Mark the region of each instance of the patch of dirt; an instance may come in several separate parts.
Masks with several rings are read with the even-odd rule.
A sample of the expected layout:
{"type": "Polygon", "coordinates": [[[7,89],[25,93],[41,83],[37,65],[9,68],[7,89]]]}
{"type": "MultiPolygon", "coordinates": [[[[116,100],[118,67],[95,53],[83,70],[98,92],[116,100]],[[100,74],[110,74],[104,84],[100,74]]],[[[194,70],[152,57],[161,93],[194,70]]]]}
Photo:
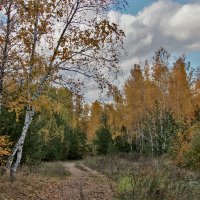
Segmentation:
{"type": "MultiPolygon", "coordinates": [[[[72,187],[71,192],[76,194],[75,190],[79,190],[79,195],[81,196],[77,199],[94,200],[109,200],[113,199],[113,194],[111,189],[109,180],[103,175],[100,173],[90,168],[85,166],[82,162],[78,161],[80,162],[65,162],[64,165],[69,172],[70,170],[71,175],[68,182],[76,187],[72,187]]],[[[75,199],[72,196],[71,199],[75,199]]]]}
{"type": "Polygon", "coordinates": [[[0,178],[0,200],[113,200],[113,195],[109,181],[106,177],[99,173],[85,166],[84,166],[82,162],[64,162],[63,164],[67,170],[71,172],[70,176],[63,179],[47,178],[30,174],[18,174],[18,179],[16,183],[11,184],[7,178],[0,178]]]}

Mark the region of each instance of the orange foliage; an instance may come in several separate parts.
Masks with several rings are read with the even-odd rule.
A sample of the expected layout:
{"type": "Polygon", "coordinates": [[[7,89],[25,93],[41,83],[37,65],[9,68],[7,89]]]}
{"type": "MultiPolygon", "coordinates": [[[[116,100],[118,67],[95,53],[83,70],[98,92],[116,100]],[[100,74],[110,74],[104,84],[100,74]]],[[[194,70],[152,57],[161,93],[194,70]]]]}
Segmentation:
{"type": "Polygon", "coordinates": [[[7,157],[11,152],[10,146],[12,145],[12,142],[10,142],[8,137],[6,136],[0,136],[0,165],[1,165],[5,164],[6,160],[5,161],[5,157],[7,157]]]}
{"type": "Polygon", "coordinates": [[[189,121],[192,119],[194,112],[194,108],[192,102],[192,96],[191,89],[189,84],[187,75],[186,70],[186,66],[185,62],[183,58],[179,58],[175,63],[172,69],[172,71],[169,82],[169,99],[168,97],[170,107],[174,113],[175,117],[178,121],[189,121]]]}
{"type": "Polygon", "coordinates": [[[100,102],[96,101],[93,104],[92,102],[91,109],[90,118],[88,126],[88,137],[89,141],[91,141],[95,138],[96,134],[96,132],[100,126],[101,124],[101,123],[100,119],[103,112],[103,108],[100,102]]]}

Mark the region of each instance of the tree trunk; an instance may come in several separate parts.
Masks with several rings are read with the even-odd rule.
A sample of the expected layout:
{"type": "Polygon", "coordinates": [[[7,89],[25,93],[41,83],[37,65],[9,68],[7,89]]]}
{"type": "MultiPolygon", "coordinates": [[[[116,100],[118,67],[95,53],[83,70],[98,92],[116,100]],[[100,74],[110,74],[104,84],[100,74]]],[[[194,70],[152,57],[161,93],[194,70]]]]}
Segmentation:
{"type": "Polygon", "coordinates": [[[9,4],[8,9],[6,15],[7,19],[6,23],[5,36],[5,42],[3,46],[2,58],[0,66],[0,113],[1,115],[3,100],[3,85],[5,69],[8,62],[8,55],[10,44],[9,46],[10,41],[11,27],[12,18],[11,16],[13,1],[9,1],[9,4]]]}
{"type": "MultiPolygon", "coordinates": [[[[11,155],[8,160],[7,167],[10,171],[10,177],[11,181],[15,181],[16,177],[15,176],[17,169],[21,161],[23,149],[24,144],[27,133],[33,118],[34,114],[34,110],[29,107],[31,106],[27,106],[27,108],[25,118],[24,127],[23,127],[21,136],[15,146],[11,155]]],[[[31,74],[32,76],[32,72],[33,66],[34,68],[33,62],[35,55],[36,46],[38,34],[38,25],[39,15],[37,15],[35,21],[34,25],[33,42],[32,51],[30,59],[29,75],[28,80],[28,98],[31,99],[30,92],[30,84],[32,80],[31,74]]],[[[43,83],[41,83],[41,88],[39,88],[35,95],[34,95],[32,99],[35,99],[40,92],[41,92],[40,89],[43,88],[43,83]]]]}
{"type": "Polygon", "coordinates": [[[20,163],[22,156],[23,147],[28,130],[32,121],[34,115],[34,111],[32,110],[26,110],[26,113],[24,125],[21,136],[13,149],[13,151],[11,155],[8,160],[7,167],[10,171],[10,177],[11,181],[15,181],[16,177],[15,175],[18,167],[20,163]]]}
{"type": "Polygon", "coordinates": [[[151,153],[153,157],[154,154],[154,140],[152,132],[151,127],[150,121],[148,119],[148,126],[147,124],[148,128],[150,137],[151,149],[151,153]]]}

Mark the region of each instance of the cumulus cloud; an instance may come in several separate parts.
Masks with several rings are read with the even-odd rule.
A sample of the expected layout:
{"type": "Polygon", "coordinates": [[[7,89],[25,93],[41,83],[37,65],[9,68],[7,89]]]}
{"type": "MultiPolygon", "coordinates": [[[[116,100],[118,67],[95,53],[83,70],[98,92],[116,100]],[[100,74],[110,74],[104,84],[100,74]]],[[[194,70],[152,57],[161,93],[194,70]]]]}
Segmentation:
{"type": "Polygon", "coordinates": [[[143,11],[139,12],[136,16],[118,13],[114,11],[109,12],[109,16],[110,20],[114,22],[119,24],[121,28],[125,31],[126,37],[125,42],[125,46],[127,54],[123,56],[122,61],[122,65],[125,70],[129,68],[126,63],[135,64],[130,61],[132,60],[141,60],[149,57],[156,50],[161,46],[165,47],[168,50],[172,53],[189,53],[193,51],[199,51],[200,49],[200,30],[200,3],[181,4],[171,1],[165,0],[161,0],[156,2],[150,6],[145,8],[143,11]]]}
{"type": "MultiPolygon", "coordinates": [[[[184,4],[177,3],[170,0],[160,0],[145,8],[136,15],[123,14],[115,11],[111,11],[108,15],[109,19],[115,23],[119,24],[120,28],[124,30],[126,36],[124,45],[127,53],[122,56],[121,61],[121,66],[123,71],[123,75],[119,77],[122,83],[126,80],[129,75],[130,70],[134,64],[144,60],[152,56],[155,51],[162,46],[166,48],[170,53],[175,54],[181,54],[179,55],[190,53],[196,51],[200,51],[200,6],[200,2],[196,1],[192,3],[184,4]]],[[[92,94],[91,90],[89,94],[92,94]]]]}

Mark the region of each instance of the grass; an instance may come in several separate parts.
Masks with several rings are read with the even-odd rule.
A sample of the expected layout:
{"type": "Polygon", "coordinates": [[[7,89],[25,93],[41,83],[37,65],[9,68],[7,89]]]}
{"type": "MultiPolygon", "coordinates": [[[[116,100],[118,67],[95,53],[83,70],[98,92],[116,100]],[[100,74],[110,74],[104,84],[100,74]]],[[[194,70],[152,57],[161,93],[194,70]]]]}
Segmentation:
{"type": "Polygon", "coordinates": [[[0,176],[0,200],[11,199],[35,200],[36,199],[62,199],[58,195],[62,196],[66,189],[66,177],[70,175],[70,174],[64,167],[61,162],[54,162],[50,163],[43,163],[37,167],[32,168],[24,166],[19,169],[17,173],[17,182],[11,183],[9,179],[9,174],[7,173],[4,177],[0,176]]]}
{"type": "MultiPolygon", "coordinates": [[[[65,178],[68,176],[70,176],[70,172],[63,166],[62,162],[44,162],[37,166],[25,166],[19,167],[18,171],[17,172],[17,177],[20,176],[33,176],[31,175],[37,176],[41,176],[51,178],[65,178]]],[[[8,177],[9,175],[8,170],[6,176],[8,177]]]]}
{"type": "Polygon", "coordinates": [[[42,163],[38,168],[36,171],[36,173],[37,173],[44,176],[53,177],[64,178],[70,175],[70,172],[66,170],[66,169],[62,164],[61,162],[53,162],[51,163],[42,163]]]}
{"type": "Polygon", "coordinates": [[[135,155],[134,154],[130,155],[126,155],[115,155],[95,157],[90,157],[85,160],[85,165],[104,173],[114,182],[115,182],[115,186],[112,185],[112,189],[115,194],[115,199],[130,200],[170,200],[200,200],[200,177],[197,173],[176,167],[170,162],[166,159],[160,158],[158,159],[147,156],[135,155]]]}

